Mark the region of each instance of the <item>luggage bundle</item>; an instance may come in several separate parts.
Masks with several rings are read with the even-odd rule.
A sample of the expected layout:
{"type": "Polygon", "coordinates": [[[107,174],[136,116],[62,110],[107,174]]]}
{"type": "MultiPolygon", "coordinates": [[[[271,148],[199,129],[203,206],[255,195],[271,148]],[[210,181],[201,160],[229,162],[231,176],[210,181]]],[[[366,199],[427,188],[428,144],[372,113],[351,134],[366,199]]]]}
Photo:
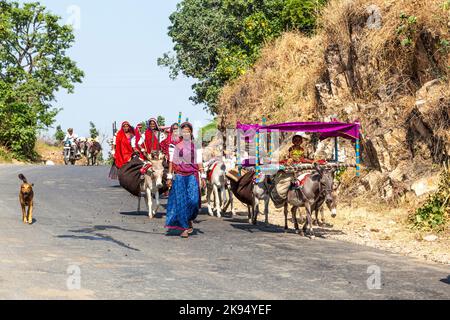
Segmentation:
{"type": "Polygon", "coordinates": [[[269,191],[270,198],[271,198],[276,208],[280,208],[283,207],[287,199],[288,193],[291,186],[294,175],[291,173],[287,173],[284,171],[279,171],[272,180],[271,187],[269,191]]]}
{"type": "Polygon", "coordinates": [[[239,176],[238,170],[231,170],[226,174],[230,181],[231,189],[236,198],[244,204],[254,206],[253,187],[255,172],[249,171],[242,171],[242,176],[239,176]]]}
{"type": "Polygon", "coordinates": [[[131,194],[135,196],[140,196],[140,191],[141,177],[142,175],[140,171],[144,165],[143,161],[138,156],[134,156],[129,162],[119,169],[118,174],[119,182],[121,186],[131,194]]]}

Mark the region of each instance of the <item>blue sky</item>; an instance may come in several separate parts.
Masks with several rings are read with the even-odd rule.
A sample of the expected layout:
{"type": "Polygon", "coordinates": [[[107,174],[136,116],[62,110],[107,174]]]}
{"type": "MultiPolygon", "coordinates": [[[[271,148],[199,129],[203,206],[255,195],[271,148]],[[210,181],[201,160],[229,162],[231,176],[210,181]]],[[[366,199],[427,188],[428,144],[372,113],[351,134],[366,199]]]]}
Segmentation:
{"type": "MultiPolygon", "coordinates": [[[[192,94],[191,86],[194,80],[180,77],[177,81],[170,80],[167,69],[157,66],[156,59],[174,47],[166,31],[170,23],[169,16],[176,8],[177,0],[146,1],[142,0],[41,0],[40,3],[46,6],[48,10],[62,17],[64,23],[73,22],[75,27],[76,42],[68,54],[86,74],[83,83],[76,85],[75,94],[68,94],[64,91],[58,92],[55,107],[64,108],[57,117],[57,124],[61,124],[64,130],[73,126],[77,134],[87,136],[89,132],[89,121],[93,121],[99,130],[111,135],[111,125],[113,121],[121,122],[126,119],[134,124],[158,115],[164,116],[167,122],[177,122],[178,111],[183,111],[183,119],[187,117],[197,126],[208,123],[212,118],[201,106],[193,105],[189,98],[192,94]]],[[[51,128],[47,134],[51,135],[55,132],[51,128]]]]}

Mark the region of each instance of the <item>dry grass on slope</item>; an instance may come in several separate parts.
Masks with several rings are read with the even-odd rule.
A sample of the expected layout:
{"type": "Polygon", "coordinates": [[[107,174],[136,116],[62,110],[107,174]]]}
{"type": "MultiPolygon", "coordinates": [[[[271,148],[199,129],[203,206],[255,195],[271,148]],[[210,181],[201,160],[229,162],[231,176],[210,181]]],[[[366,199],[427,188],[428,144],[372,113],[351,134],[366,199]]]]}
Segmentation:
{"type": "Polygon", "coordinates": [[[414,95],[415,90],[425,83],[436,78],[448,75],[448,63],[450,62],[449,47],[445,42],[450,40],[449,35],[450,22],[449,18],[450,10],[445,6],[446,0],[354,0],[348,1],[334,0],[324,9],[320,22],[326,46],[338,45],[343,53],[349,55],[342,60],[358,58],[365,60],[367,74],[361,74],[354,80],[359,82],[358,87],[365,98],[368,93],[375,94],[382,88],[397,86],[398,93],[414,95]]]}
{"type": "Polygon", "coordinates": [[[346,82],[340,92],[332,92],[333,96],[339,97],[335,104],[342,105],[357,102],[369,102],[375,100],[396,100],[414,96],[416,90],[428,81],[438,78],[444,78],[447,83],[448,67],[450,61],[449,10],[445,5],[446,0],[333,0],[323,11],[320,20],[320,28],[317,34],[310,38],[294,32],[287,33],[264,48],[255,66],[244,75],[224,88],[220,99],[221,127],[233,126],[238,120],[248,122],[260,122],[263,115],[271,122],[319,119],[326,112],[327,106],[322,105],[318,98],[317,84],[330,82],[330,66],[337,79],[346,82]],[[377,16],[379,11],[381,24],[379,28],[371,28],[370,19],[377,16]],[[337,55],[342,64],[336,63],[335,57],[328,51],[336,46],[337,55]]]}
{"type": "Polygon", "coordinates": [[[274,122],[285,119],[299,119],[312,114],[316,103],[314,90],[315,82],[319,80],[322,72],[322,66],[323,48],[320,37],[309,38],[296,33],[286,33],[282,37],[266,47],[261,53],[261,57],[253,69],[235,82],[224,88],[221,98],[222,114],[227,116],[222,118],[222,125],[233,125],[238,120],[245,119],[246,122],[260,122],[262,115],[266,115],[269,121],[274,122]]]}

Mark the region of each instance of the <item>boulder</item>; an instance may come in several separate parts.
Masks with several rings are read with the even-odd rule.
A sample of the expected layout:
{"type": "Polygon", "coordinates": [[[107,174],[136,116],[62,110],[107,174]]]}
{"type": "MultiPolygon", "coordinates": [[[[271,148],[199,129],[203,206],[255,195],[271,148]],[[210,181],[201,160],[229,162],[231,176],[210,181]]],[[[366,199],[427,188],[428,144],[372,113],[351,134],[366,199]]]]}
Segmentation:
{"type": "Polygon", "coordinates": [[[372,191],[376,189],[383,179],[384,175],[381,172],[377,171],[373,171],[368,174],[368,175],[364,177],[361,181],[366,188],[367,191],[372,191]]]}
{"type": "Polygon", "coordinates": [[[49,160],[48,159],[45,163],[46,166],[55,166],[55,163],[53,161],[49,160]]]}
{"type": "Polygon", "coordinates": [[[411,190],[413,190],[418,197],[437,191],[438,187],[438,178],[436,177],[428,177],[426,178],[422,178],[414,182],[411,186],[411,190]]]}
{"type": "Polygon", "coordinates": [[[428,235],[424,237],[423,240],[430,242],[436,241],[439,238],[435,235],[428,235]]]}

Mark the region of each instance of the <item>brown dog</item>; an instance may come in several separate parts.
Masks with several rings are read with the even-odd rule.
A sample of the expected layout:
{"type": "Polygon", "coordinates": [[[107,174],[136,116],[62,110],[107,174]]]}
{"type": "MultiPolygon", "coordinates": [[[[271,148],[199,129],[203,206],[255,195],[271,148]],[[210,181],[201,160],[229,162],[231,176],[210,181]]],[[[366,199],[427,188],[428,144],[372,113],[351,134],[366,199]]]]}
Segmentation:
{"type": "Polygon", "coordinates": [[[34,195],[33,188],[34,184],[29,184],[27,180],[23,174],[19,174],[19,179],[23,181],[23,183],[20,190],[19,197],[20,202],[22,209],[23,222],[25,223],[32,224],[33,220],[33,201],[34,195]]]}

